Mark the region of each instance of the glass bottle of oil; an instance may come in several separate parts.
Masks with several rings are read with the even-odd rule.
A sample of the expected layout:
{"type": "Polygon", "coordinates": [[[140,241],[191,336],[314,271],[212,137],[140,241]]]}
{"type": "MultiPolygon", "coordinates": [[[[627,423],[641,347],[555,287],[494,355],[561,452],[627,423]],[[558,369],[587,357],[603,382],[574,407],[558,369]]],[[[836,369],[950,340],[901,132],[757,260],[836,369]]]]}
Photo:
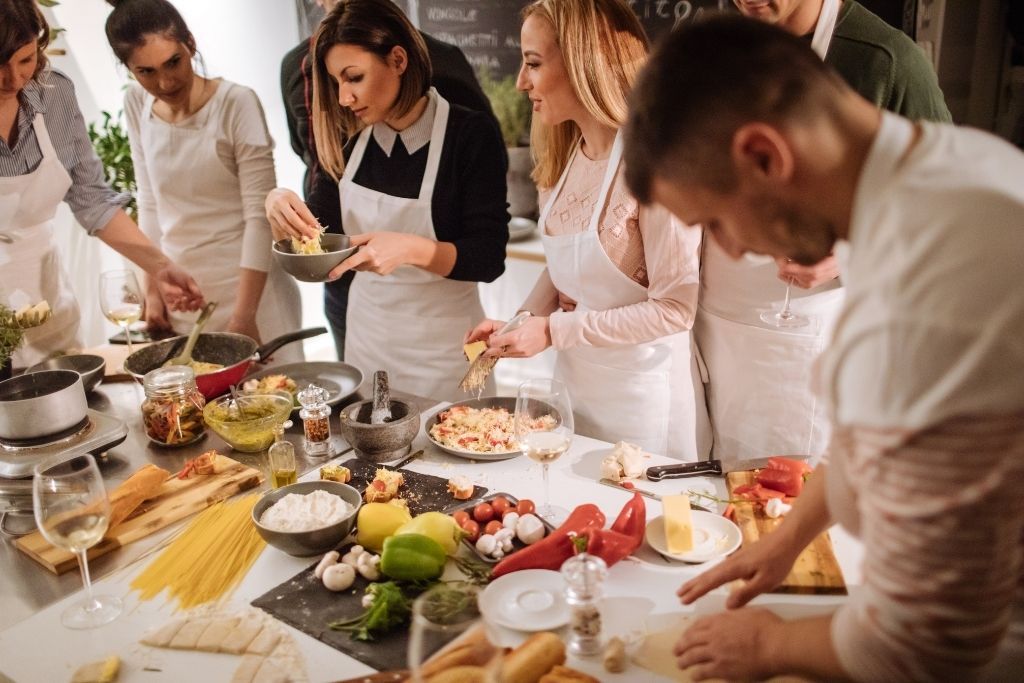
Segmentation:
{"type": "Polygon", "coordinates": [[[290,425],[291,421],[287,421],[274,429],[275,441],[269,448],[268,453],[273,488],[278,488],[296,483],[297,476],[294,446],[283,438],[285,428],[290,425]]]}

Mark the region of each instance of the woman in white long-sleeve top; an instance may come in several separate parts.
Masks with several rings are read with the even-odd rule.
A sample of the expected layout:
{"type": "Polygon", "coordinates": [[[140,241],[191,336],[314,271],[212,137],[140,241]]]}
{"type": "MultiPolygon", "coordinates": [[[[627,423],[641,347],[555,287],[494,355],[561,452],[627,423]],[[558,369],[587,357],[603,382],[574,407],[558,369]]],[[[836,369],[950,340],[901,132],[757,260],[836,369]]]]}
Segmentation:
{"type": "MultiPolygon", "coordinates": [[[[206,329],[242,333],[257,339],[278,336],[301,326],[298,286],[272,260],[270,227],[263,210],[263,197],[276,184],[272,142],[259,100],[251,89],[228,81],[203,77],[194,71],[192,61],[197,52],[195,41],[179,12],[166,0],[109,0],[115,8],[106,21],[108,43],[139,84],[129,87],[125,97],[125,109],[139,191],[139,223],[144,231],[193,272],[209,299],[220,302],[206,329]]],[[[166,311],[150,295],[147,302],[149,326],[187,332],[191,319],[166,311]]],[[[278,359],[301,359],[301,348],[295,344],[277,353],[278,359]]]]}

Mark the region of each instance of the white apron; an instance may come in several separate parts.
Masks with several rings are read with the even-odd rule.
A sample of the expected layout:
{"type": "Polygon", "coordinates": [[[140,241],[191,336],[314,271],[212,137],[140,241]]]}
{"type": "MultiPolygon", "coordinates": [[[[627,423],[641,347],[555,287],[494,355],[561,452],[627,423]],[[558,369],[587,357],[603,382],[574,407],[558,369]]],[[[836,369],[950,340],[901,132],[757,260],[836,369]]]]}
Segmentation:
{"type": "MultiPolygon", "coordinates": [[[[237,169],[228,169],[217,151],[210,120],[232,86],[230,82],[220,81],[217,91],[205,105],[185,122],[169,124],[153,114],[154,97],[147,93],[140,118],[139,140],[147,160],[146,169],[161,229],[160,246],[166,254],[196,280],[206,300],[220,303],[203,329],[208,332],[225,331],[234,310],[240,282],[239,263],[245,223],[241,185],[237,169]]],[[[296,283],[271,259],[256,318],[262,343],[301,327],[300,295],[296,283]]],[[[198,312],[177,312],[167,309],[168,319],[177,334],[187,334],[198,316],[198,312]]],[[[276,351],[273,356],[276,363],[303,361],[302,344],[289,344],[276,351]]],[[[268,230],[267,247],[269,252],[271,236],[268,230]]]]}
{"type": "Polygon", "coordinates": [[[12,244],[0,239],[0,301],[14,309],[46,299],[53,312],[52,317],[42,326],[24,331],[24,343],[13,355],[13,367],[25,367],[36,363],[57,352],[82,347],[78,334],[80,317],[79,308],[60,258],[54,238],[53,221],[57,208],[72,184],[72,180],[58,158],[47,130],[42,113],[38,113],[32,123],[43,159],[33,172],[19,176],[0,178],[0,231],[12,239],[12,244]]]}
{"type": "MultiPolygon", "coordinates": [[[[733,261],[706,232],[702,251],[700,304],[693,331],[709,377],[706,395],[714,436],[713,456],[726,462],[776,453],[821,454],[827,446],[830,422],[825,407],[812,389],[813,362],[824,349],[843,302],[844,291],[836,280],[809,291],[793,286],[791,309],[811,319],[806,328],[778,329],[760,321],[758,309],[782,307],[786,284],[777,278],[778,268],[773,258],[749,255],[733,261]]],[[[812,47],[823,60],[828,49],[840,7],[840,0],[825,0],[814,32],[812,47]]]]}
{"type": "MultiPolygon", "coordinates": [[[[457,387],[468,366],[462,352],[463,334],[484,317],[476,283],[448,279],[412,266],[402,266],[386,277],[370,272],[356,272],[349,295],[346,322],[345,361],[357,367],[368,377],[378,370],[387,370],[392,387],[420,396],[441,400],[462,400],[468,397],[457,387]]],[[[429,145],[426,167],[418,198],[413,199],[396,197],[358,185],[353,180],[362,160],[373,129],[370,125],[360,133],[339,185],[342,221],[345,233],[351,235],[388,231],[400,232],[437,240],[432,221],[432,197],[447,127],[449,103],[432,88],[428,95],[436,101],[436,110],[429,145]]],[[[489,379],[485,392],[494,393],[494,379],[489,379]]]]}
{"type": "MultiPolygon", "coordinates": [[[[710,447],[710,433],[702,391],[695,389],[694,379],[699,377],[688,331],[645,343],[610,347],[580,346],[559,351],[554,374],[568,386],[578,434],[611,442],[625,440],[636,444],[647,451],[687,460],[706,458],[710,447]]],[[[584,232],[549,236],[545,227],[547,215],[559,194],[578,150],[578,146],[554,189],[538,221],[550,276],[556,288],[577,302],[577,311],[603,311],[648,301],[648,290],[621,272],[608,257],[599,240],[598,226],[621,161],[622,147],[621,136],[617,134],[589,226],[584,232]]]]}

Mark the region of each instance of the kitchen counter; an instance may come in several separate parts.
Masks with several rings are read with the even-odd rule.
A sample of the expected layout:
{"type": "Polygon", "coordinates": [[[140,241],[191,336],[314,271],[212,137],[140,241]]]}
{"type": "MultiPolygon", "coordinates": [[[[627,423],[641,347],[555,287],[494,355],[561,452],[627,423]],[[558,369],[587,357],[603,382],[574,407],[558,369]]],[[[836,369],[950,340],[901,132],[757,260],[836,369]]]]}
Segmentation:
{"type": "MultiPolygon", "coordinates": [[[[147,563],[134,561],[141,553],[131,546],[95,563],[96,573],[107,575],[95,585],[98,593],[117,595],[125,601],[124,611],[114,622],[94,630],[74,631],[60,626],[60,613],[73,601],[81,600],[81,578],[74,573],[57,580],[25,557],[4,558],[3,568],[16,585],[4,587],[0,602],[0,673],[16,681],[67,681],[77,665],[117,653],[123,660],[120,682],[197,680],[195,672],[202,671],[202,681],[229,681],[239,661],[228,655],[149,649],[137,644],[142,633],[171,619],[175,611],[160,598],[141,603],[128,585],[147,563]],[[7,612],[16,591],[39,593],[15,598],[22,606],[18,617],[7,612]]],[[[654,621],[682,613],[704,613],[722,610],[726,591],[721,588],[686,609],[678,605],[674,593],[678,586],[709,566],[669,563],[645,546],[610,570],[603,603],[605,635],[627,635],[654,621]]],[[[421,430],[412,447],[427,451],[407,469],[448,478],[462,474],[480,486],[543,502],[541,467],[524,457],[492,462],[478,462],[451,456],[434,448],[421,430]]],[[[626,491],[599,485],[600,463],[612,445],[577,435],[569,451],[550,467],[552,502],[569,510],[582,503],[595,503],[612,520],[631,495],[626,491]]],[[[267,546],[235,592],[225,601],[225,610],[240,608],[310,565],[316,558],[295,558],[267,546]]],[[[290,627],[284,627],[294,638],[302,654],[310,681],[334,681],[371,673],[371,668],[290,627]]],[[[844,597],[768,594],[753,602],[789,618],[830,612],[843,602],[844,597]]],[[[851,593],[861,582],[859,569],[861,546],[836,526],[831,532],[836,554],[851,593]]],[[[603,672],[599,659],[570,659],[569,664],[607,681],[666,680],[632,666],[618,675],[603,672]]],[[[718,476],[681,481],[642,482],[643,488],[665,496],[704,483],[724,495],[724,480],[718,476]]],[[[134,440],[137,462],[148,462],[157,456],[134,440]]],[[[501,644],[514,645],[524,634],[507,631],[499,635],[501,644]]],[[[129,446],[128,442],[113,452],[115,466],[129,446]]],[[[648,518],[660,513],[659,504],[648,501],[648,518]]],[[[654,455],[649,465],[671,463],[670,459],[654,455]]],[[[425,406],[425,417],[438,407],[425,406]]],[[[216,443],[208,437],[206,447],[216,443]]],[[[304,478],[317,478],[313,471],[304,478]]]]}

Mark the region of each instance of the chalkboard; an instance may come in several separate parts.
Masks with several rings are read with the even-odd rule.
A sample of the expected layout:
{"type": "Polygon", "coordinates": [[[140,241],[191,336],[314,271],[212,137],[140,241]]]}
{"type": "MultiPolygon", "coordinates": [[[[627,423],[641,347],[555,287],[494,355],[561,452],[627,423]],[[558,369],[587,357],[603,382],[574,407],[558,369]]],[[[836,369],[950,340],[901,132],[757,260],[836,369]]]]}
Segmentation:
{"type": "MultiPolygon", "coordinates": [[[[529,0],[407,0],[404,7],[412,21],[423,31],[461,48],[475,69],[486,69],[496,77],[517,73],[520,65],[520,12],[529,0]]],[[[732,0],[631,0],[629,4],[640,19],[652,42],[679,23],[691,21],[708,12],[733,9],[732,0]]]]}

